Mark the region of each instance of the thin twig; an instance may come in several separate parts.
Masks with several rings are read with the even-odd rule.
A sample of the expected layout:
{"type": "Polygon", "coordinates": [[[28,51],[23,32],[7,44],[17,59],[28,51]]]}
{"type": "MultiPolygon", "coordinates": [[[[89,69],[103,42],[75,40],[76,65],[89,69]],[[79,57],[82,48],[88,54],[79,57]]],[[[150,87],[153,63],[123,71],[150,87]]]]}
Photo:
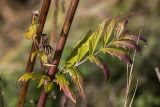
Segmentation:
{"type": "Polygon", "coordinates": [[[130,102],[129,107],[132,107],[133,101],[138,87],[138,79],[136,85],[136,86],[132,97],[130,102]]]}
{"type": "MultiPolygon", "coordinates": [[[[125,98],[124,107],[127,107],[128,102],[128,98],[130,90],[131,84],[132,84],[133,74],[133,70],[135,59],[136,54],[136,50],[135,49],[133,56],[132,61],[133,59],[133,62],[129,68],[129,65],[127,65],[127,85],[126,94],[125,98]]],[[[138,38],[136,43],[138,44],[140,35],[141,34],[141,30],[140,30],[138,38]]],[[[132,100],[134,99],[131,99],[132,103],[133,101],[132,100]]],[[[137,89],[137,84],[136,87],[137,89]]],[[[135,91],[137,90],[136,88],[135,91]]],[[[134,97],[133,96],[133,98],[134,98],[134,97]]],[[[131,102],[130,103],[131,105],[131,102]]]]}
{"type": "MultiPolygon", "coordinates": [[[[48,12],[51,0],[43,0],[42,4],[39,18],[38,22],[39,24],[37,30],[37,34],[42,34],[42,33],[46,19],[48,12]]],[[[24,81],[21,85],[19,92],[18,102],[17,107],[24,107],[25,99],[27,91],[29,85],[29,81],[25,82],[24,81]]],[[[31,72],[33,71],[34,63],[35,65],[36,56],[34,57],[32,61],[31,60],[31,54],[36,51],[35,50],[34,42],[33,41],[32,46],[29,56],[25,72],[31,72]]]]}
{"type": "MultiPolygon", "coordinates": [[[[79,1],[80,0],[72,0],[67,14],[62,30],[60,34],[60,35],[57,45],[56,49],[52,63],[53,65],[57,65],[55,66],[53,66],[49,68],[48,75],[54,79],[54,77],[57,71],[57,68],[59,64],[62,54],[64,48],[68,35],[68,34],[70,30],[71,25],[76,11],[79,1]]],[[[48,93],[46,93],[44,87],[42,88],[44,89],[42,89],[40,97],[38,102],[37,107],[45,107],[45,105],[48,95],[48,93]]]]}

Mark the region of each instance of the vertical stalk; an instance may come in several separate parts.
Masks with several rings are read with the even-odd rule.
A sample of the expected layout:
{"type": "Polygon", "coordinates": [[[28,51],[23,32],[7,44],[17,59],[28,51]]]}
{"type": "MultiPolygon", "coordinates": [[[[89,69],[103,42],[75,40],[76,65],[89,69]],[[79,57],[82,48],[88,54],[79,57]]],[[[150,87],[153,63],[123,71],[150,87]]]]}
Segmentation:
{"type": "MultiPolygon", "coordinates": [[[[43,0],[42,4],[39,18],[38,22],[39,24],[37,30],[37,34],[41,34],[43,30],[46,19],[48,12],[51,0],[43,0]]],[[[19,91],[18,102],[17,107],[24,107],[25,99],[27,91],[29,84],[29,80],[28,82],[24,82],[22,83],[19,91]]],[[[25,72],[31,72],[33,71],[34,63],[35,65],[36,55],[33,59],[31,63],[31,56],[32,52],[36,51],[35,50],[34,43],[32,43],[32,47],[29,55],[27,64],[25,72]]]]}
{"type": "MultiPolygon", "coordinates": [[[[70,28],[75,14],[79,1],[80,0],[72,0],[68,11],[67,14],[67,16],[66,16],[64,24],[61,32],[60,35],[57,45],[54,56],[52,63],[53,64],[57,66],[54,66],[50,67],[49,72],[48,70],[48,75],[54,79],[54,76],[57,71],[57,67],[59,64],[62,54],[65,44],[65,43],[67,39],[70,28]]],[[[41,92],[41,93],[38,104],[37,103],[37,107],[45,107],[45,104],[47,99],[48,93],[45,92],[44,87],[41,92]]]]}

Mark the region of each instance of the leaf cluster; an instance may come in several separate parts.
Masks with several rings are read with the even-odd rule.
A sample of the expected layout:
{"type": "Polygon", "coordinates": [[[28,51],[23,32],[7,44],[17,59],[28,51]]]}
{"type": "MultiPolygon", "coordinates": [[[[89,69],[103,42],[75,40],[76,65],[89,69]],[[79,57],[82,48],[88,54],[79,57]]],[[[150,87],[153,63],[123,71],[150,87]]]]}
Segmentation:
{"type": "MultiPolygon", "coordinates": [[[[113,18],[109,18],[102,22],[96,30],[94,31],[89,30],[82,40],[78,43],[78,45],[74,48],[64,64],[59,71],[55,76],[54,80],[51,80],[51,78],[44,74],[38,75],[35,73],[26,73],[19,78],[18,82],[21,81],[27,81],[31,79],[39,79],[39,82],[38,87],[41,87],[43,84],[47,93],[48,92],[52,89],[53,85],[53,83],[56,83],[64,93],[70,99],[75,103],[76,103],[76,97],[73,90],[71,88],[70,82],[73,82],[80,96],[81,96],[83,100],[85,97],[83,86],[83,79],[81,73],[78,68],[81,64],[87,61],[88,61],[96,65],[101,68],[106,80],[108,80],[110,73],[109,67],[108,66],[106,62],[101,58],[101,54],[107,54],[112,56],[118,58],[128,64],[132,64],[132,61],[130,57],[129,50],[135,50],[139,53],[141,51],[141,47],[137,44],[137,40],[140,40],[144,42],[147,42],[145,38],[142,36],[138,36],[129,32],[126,28],[127,22],[128,24],[128,19],[126,18],[117,17],[113,18]],[[66,77],[68,74],[72,81],[69,81],[66,77]]],[[[48,58],[46,54],[37,51],[32,53],[31,62],[35,56],[36,55],[38,55],[41,61],[47,66],[54,66],[48,63],[48,58]]],[[[34,36],[35,31],[33,24],[32,26],[31,24],[32,28],[29,28],[29,32],[26,37],[29,38],[33,38],[34,36]]]]}

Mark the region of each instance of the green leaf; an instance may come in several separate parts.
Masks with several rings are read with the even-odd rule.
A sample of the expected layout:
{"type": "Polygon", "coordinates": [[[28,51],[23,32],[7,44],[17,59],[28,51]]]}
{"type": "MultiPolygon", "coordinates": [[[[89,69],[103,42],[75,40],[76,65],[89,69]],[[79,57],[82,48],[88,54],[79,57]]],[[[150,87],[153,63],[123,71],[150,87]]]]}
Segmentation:
{"type": "Polygon", "coordinates": [[[115,23],[116,25],[117,18],[113,18],[110,22],[108,26],[107,27],[107,31],[105,33],[104,39],[103,43],[104,41],[103,47],[105,47],[107,43],[108,43],[110,38],[111,38],[112,33],[114,29],[115,23]]]}
{"type": "Polygon", "coordinates": [[[89,50],[88,45],[89,45],[89,41],[92,37],[91,36],[92,33],[91,30],[90,30],[78,45],[76,46],[67,59],[66,63],[65,64],[66,66],[71,67],[72,66],[82,59],[89,50]]]}
{"type": "Polygon", "coordinates": [[[120,59],[121,60],[122,60],[127,63],[130,64],[132,64],[132,61],[129,55],[124,51],[120,49],[114,48],[102,48],[100,51],[104,53],[107,53],[111,55],[112,56],[114,56],[120,59]]]}
{"type": "Polygon", "coordinates": [[[94,37],[92,37],[90,45],[92,45],[91,48],[92,46],[91,50],[91,54],[93,54],[97,46],[101,36],[103,33],[105,26],[106,22],[108,19],[104,21],[100,24],[100,25],[98,29],[94,32],[93,32],[92,36],[94,37]]]}
{"type": "Polygon", "coordinates": [[[36,34],[38,23],[37,25],[36,21],[33,21],[29,28],[28,29],[25,33],[25,38],[30,40],[30,39],[34,38],[37,34],[36,34]]]}
{"type": "Polygon", "coordinates": [[[65,78],[64,74],[56,74],[55,77],[54,82],[55,82],[60,86],[60,90],[63,90],[64,94],[72,101],[75,103],[76,103],[76,98],[72,90],[70,89],[68,80],[65,78]]]}

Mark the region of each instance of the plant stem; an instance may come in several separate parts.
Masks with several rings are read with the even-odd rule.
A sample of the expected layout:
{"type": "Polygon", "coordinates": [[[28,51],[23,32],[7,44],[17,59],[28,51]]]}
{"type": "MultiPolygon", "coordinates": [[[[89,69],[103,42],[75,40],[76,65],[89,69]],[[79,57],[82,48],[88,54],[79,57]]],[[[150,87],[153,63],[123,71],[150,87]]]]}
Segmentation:
{"type": "MultiPolygon", "coordinates": [[[[66,40],[67,40],[68,34],[70,30],[71,25],[76,11],[79,1],[80,0],[72,0],[70,6],[66,17],[65,20],[62,30],[60,34],[60,35],[57,45],[54,56],[52,63],[53,65],[57,65],[55,66],[53,66],[49,68],[48,75],[54,79],[54,75],[56,74],[57,70],[57,68],[59,64],[62,54],[65,44],[66,40]]],[[[44,87],[41,92],[41,93],[38,104],[37,103],[37,107],[45,107],[45,104],[47,99],[48,93],[45,92],[44,87]]]]}
{"type": "MultiPolygon", "coordinates": [[[[38,22],[39,24],[37,30],[37,34],[41,34],[43,30],[46,19],[48,12],[51,0],[43,0],[42,4],[39,18],[38,22]]],[[[27,92],[28,87],[29,85],[29,81],[27,82],[23,82],[21,85],[19,92],[18,102],[17,107],[24,107],[25,99],[27,92]]],[[[36,55],[33,59],[31,63],[31,55],[34,51],[35,53],[36,48],[35,50],[34,41],[32,44],[32,47],[29,55],[27,64],[25,72],[31,72],[33,71],[34,63],[35,65],[36,55]]]]}

